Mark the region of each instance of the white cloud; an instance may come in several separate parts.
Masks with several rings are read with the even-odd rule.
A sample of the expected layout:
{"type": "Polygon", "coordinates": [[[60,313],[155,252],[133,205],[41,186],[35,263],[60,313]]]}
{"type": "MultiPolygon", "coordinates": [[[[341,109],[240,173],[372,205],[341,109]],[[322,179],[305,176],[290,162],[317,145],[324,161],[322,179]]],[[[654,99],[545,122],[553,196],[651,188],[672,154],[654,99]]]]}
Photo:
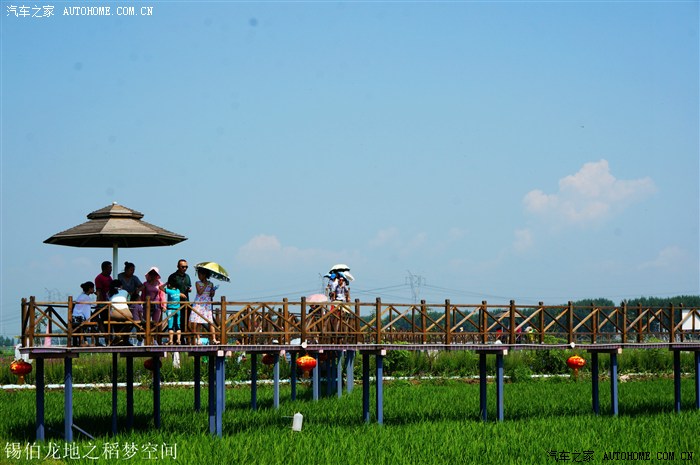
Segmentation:
{"type": "Polygon", "coordinates": [[[514,232],[515,238],[513,244],[513,248],[516,252],[521,253],[525,252],[530,249],[531,249],[534,243],[532,231],[528,229],[519,229],[514,232]]]}
{"type": "Polygon", "coordinates": [[[680,269],[687,261],[688,256],[684,250],[677,246],[670,246],[661,250],[654,260],[643,263],[638,267],[642,270],[649,269],[666,270],[675,268],[680,269]]]}
{"type": "Polygon", "coordinates": [[[655,192],[656,188],[653,182],[649,177],[633,180],[618,180],[610,172],[608,163],[605,159],[597,162],[586,163],[576,174],[567,176],[559,180],[559,192],[552,194],[546,194],[539,189],[533,190],[526,194],[523,200],[524,205],[527,212],[565,224],[584,224],[603,220],[620,211],[635,202],[642,200],[655,192]]]}
{"type": "Polygon", "coordinates": [[[369,241],[370,246],[376,248],[381,248],[396,254],[401,257],[405,257],[410,255],[418,250],[422,247],[427,244],[428,235],[424,232],[420,232],[409,238],[404,238],[400,231],[396,227],[392,227],[378,231],[374,238],[369,241]]]}
{"type": "Polygon", "coordinates": [[[273,266],[282,268],[287,267],[299,267],[300,265],[311,264],[321,261],[332,262],[338,253],[316,249],[303,249],[292,246],[283,246],[276,236],[262,234],[254,237],[239,249],[237,255],[237,260],[244,264],[257,268],[273,266]]]}

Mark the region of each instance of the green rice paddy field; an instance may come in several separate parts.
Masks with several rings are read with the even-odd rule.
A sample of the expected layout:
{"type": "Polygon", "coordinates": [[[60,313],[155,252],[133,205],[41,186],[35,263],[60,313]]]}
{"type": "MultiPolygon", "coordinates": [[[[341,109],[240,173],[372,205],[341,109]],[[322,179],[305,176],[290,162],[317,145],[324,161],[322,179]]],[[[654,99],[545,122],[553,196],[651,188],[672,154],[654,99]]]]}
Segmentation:
{"type": "MultiPolygon", "coordinates": [[[[280,410],[272,409],[272,387],[259,387],[259,411],[250,411],[250,387],[227,388],[222,439],[209,436],[205,387],[202,391],[202,412],[193,412],[193,389],[165,387],[162,391],[162,429],[152,430],[152,392],[146,388],[135,390],[136,429],[110,438],[111,412],[111,391],[77,390],[74,397],[75,423],[97,436],[94,442],[76,432],[76,442],[68,446],[59,438],[63,428],[63,392],[48,391],[46,399],[47,440],[34,446],[35,391],[0,391],[0,443],[3,447],[0,463],[88,464],[92,463],[293,464],[472,464],[645,463],[681,463],[700,464],[700,412],[694,409],[694,380],[683,379],[683,412],[673,412],[673,379],[655,378],[620,383],[620,417],[610,417],[609,382],[601,381],[601,416],[592,415],[590,380],[552,379],[508,383],[505,387],[505,422],[495,422],[495,385],[489,384],[489,421],[483,423],[479,417],[479,383],[455,380],[393,381],[384,385],[384,426],[361,422],[362,389],[358,384],[351,395],[312,402],[309,383],[299,385],[299,399],[292,403],[288,386],[282,388],[280,410]],[[302,432],[291,431],[291,417],[296,411],[305,415],[302,432]]],[[[120,391],[120,428],[125,422],[125,393],[120,391]]]]}

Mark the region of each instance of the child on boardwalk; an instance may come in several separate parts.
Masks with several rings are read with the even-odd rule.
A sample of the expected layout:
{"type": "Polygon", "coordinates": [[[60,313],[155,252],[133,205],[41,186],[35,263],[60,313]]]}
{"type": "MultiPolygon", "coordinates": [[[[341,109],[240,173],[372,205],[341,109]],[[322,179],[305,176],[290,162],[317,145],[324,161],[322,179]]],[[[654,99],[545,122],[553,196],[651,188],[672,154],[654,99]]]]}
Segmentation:
{"type": "Polygon", "coordinates": [[[167,294],[167,315],[169,340],[168,345],[173,345],[173,338],[175,331],[177,334],[177,339],[176,344],[181,345],[181,329],[179,325],[179,321],[180,301],[186,297],[179,289],[174,282],[168,281],[167,284],[160,287],[167,294]]]}
{"type": "Polygon", "coordinates": [[[190,322],[192,325],[192,330],[197,334],[196,345],[201,343],[199,334],[201,325],[206,324],[209,326],[209,330],[211,334],[209,341],[214,344],[219,344],[219,341],[215,339],[215,332],[213,323],[212,306],[212,302],[217,286],[214,286],[209,280],[212,272],[204,268],[197,268],[198,280],[195,285],[197,294],[194,300],[193,310],[190,316],[190,322]]]}

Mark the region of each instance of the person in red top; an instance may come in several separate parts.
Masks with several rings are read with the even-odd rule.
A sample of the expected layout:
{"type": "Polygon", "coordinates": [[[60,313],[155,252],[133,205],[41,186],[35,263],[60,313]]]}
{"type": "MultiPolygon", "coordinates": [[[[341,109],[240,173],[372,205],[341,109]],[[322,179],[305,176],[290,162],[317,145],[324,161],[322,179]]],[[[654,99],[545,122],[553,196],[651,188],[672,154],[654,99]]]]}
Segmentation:
{"type": "MultiPolygon", "coordinates": [[[[100,302],[110,301],[109,294],[110,287],[112,280],[112,263],[108,261],[104,261],[101,265],[102,272],[98,274],[95,280],[96,300],[100,302]]],[[[95,318],[98,324],[99,332],[103,333],[105,332],[104,321],[106,318],[110,308],[107,306],[98,306],[96,310],[97,315],[95,318]]],[[[99,342],[98,345],[102,345],[99,342]]]]}

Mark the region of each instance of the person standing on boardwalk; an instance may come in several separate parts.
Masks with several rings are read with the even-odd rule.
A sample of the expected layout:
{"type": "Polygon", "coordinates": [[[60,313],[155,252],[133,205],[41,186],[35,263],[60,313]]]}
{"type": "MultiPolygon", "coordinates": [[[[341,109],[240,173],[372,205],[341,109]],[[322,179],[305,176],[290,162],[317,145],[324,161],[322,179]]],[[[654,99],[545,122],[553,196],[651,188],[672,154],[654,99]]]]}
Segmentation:
{"type": "Polygon", "coordinates": [[[197,268],[198,280],[196,283],[196,295],[190,317],[190,322],[192,326],[191,330],[196,333],[196,344],[200,345],[200,327],[207,324],[210,334],[209,344],[217,344],[220,342],[215,339],[215,330],[213,324],[212,302],[217,286],[214,286],[209,279],[211,276],[211,271],[203,268],[197,268]]]}
{"type": "MultiPolygon", "coordinates": [[[[188,268],[188,262],[184,259],[179,259],[177,266],[177,270],[169,276],[167,282],[171,283],[181,292],[181,302],[189,302],[189,293],[191,290],[191,281],[189,276],[186,272],[188,268]]],[[[188,327],[189,315],[188,306],[185,304],[180,312],[180,327],[183,331],[188,327]]]]}
{"type": "MultiPolygon", "coordinates": [[[[96,300],[99,302],[105,302],[110,300],[109,292],[112,281],[112,263],[109,261],[104,261],[101,265],[101,273],[96,276],[95,281],[96,300]]],[[[107,332],[105,330],[104,322],[107,318],[107,312],[109,312],[109,306],[107,305],[97,306],[95,320],[97,321],[99,333],[107,332]]],[[[97,345],[104,345],[98,342],[97,345]]]]}

